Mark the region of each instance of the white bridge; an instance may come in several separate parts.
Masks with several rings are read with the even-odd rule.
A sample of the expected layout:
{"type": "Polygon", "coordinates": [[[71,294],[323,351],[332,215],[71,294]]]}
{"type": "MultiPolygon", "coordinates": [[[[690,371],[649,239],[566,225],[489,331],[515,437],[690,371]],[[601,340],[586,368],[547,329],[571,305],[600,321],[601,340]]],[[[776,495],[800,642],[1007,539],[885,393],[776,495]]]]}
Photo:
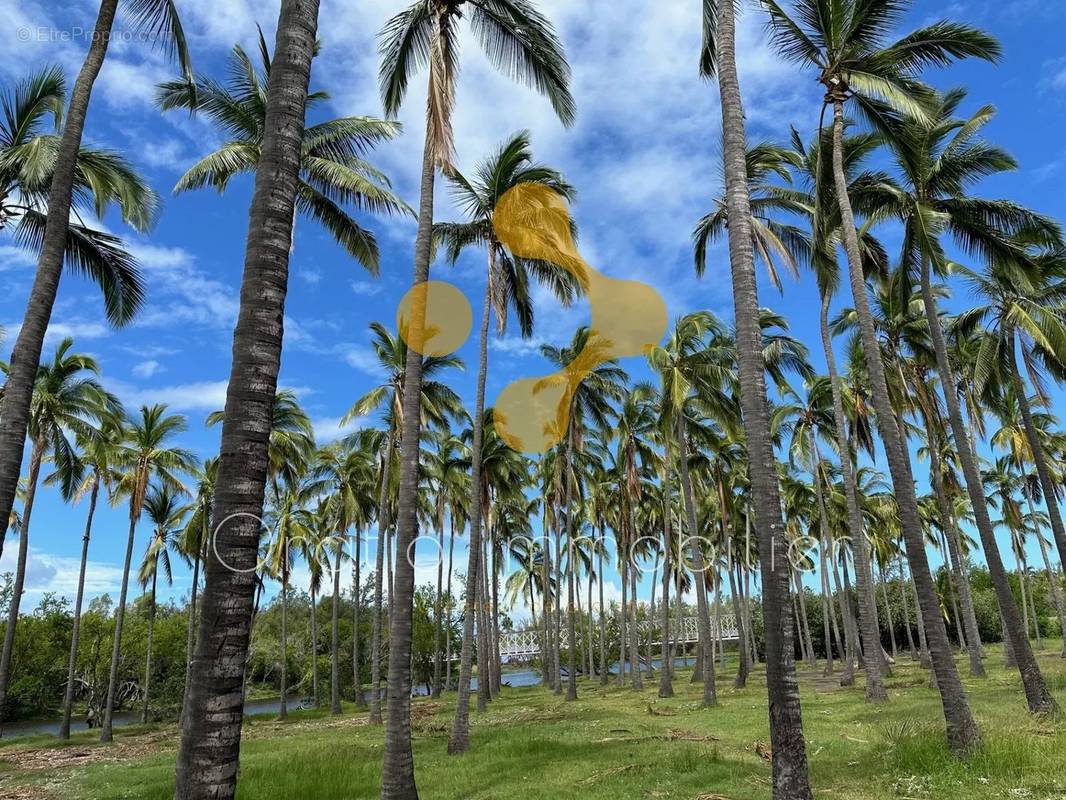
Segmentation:
{"type": "MultiPolygon", "coordinates": [[[[500,631],[500,659],[525,658],[541,654],[544,631],[540,628],[515,631],[500,631]]],[[[671,620],[670,633],[672,641],[680,643],[688,643],[698,641],[698,619],[694,617],[682,619],[679,626],[675,620],[671,620]]],[[[711,619],[711,630],[716,639],[735,640],[739,638],[735,618],[732,614],[721,616],[720,620],[711,619]]],[[[642,622],[637,624],[638,638],[642,646],[647,644],[648,622],[642,622]]],[[[570,646],[565,618],[560,633],[560,646],[564,648],[570,646]]],[[[656,638],[661,639],[661,626],[656,625],[654,629],[656,638]]],[[[652,645],[661,645],[661,641],[653,641],[652,645]]]]}

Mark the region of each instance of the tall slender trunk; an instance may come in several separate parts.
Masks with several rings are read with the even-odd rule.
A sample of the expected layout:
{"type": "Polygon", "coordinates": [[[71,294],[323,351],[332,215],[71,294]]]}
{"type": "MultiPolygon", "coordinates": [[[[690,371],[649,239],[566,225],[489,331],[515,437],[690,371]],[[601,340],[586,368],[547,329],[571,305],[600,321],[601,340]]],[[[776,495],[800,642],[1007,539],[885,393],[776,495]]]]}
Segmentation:
{"type": "Polygon", "coordinates": [[[502,689],[502,661],[500,653],[499,612],[499,567],[498,560],[500,556],[500,550],[496,543],[495,533],[490,539],[492,552],[491,591],[492,596],[491,623],[491,654],[495,694],[498,695],[502,689]]]}
{"type": "Polygon", "coordinates": [[[477,708],[479,712],[486,711],[489,698],[489,690],[492,680],[492,671],[489,661],[488,648],[489,630],[487,620],[485,583],[484,578],[486,557],[484,547],[480,549],[476,579],[477,607],[477,633],[476,637],[478,672],[477,699],[477,708]]]}
{"type": "Polygon", "coordinates": [[[621,604],[619,620],[619,658],[617,683],[620,688],[625,685],[627,641],[626,637],[628,625],[627,612],[628,577],[628,559],[627,548],[623,547],[619,555],[619,569],[621,580],[621,604]]]}
{"type": "Polygon", "coordinates": [[[587,648],[586,646],[588,675],[591,679],[595,671],[594,658],[593,613],[593,587],[594,577],[591,562],[591,552],[586,584],[588,620],[587,629],[587,648]]]}
{"type": "Polygon", "coordinates": [[[444,548],[444,532],[443,519],[438,528],[438,540],[436,600],[434,618],[435,627],[434,632],[433,667],[433,681],[431,695],[434,699],[439,698],[442,690],[441,684],[442,676],[442,661],[441,644],[443,629],[443,612],[444,604],[442,592],[443,588],[444,548]]]}
{"type": "MultiPolygon", "coordinates": [[[[466,752],[469,747],[469,702],[474,641],[474,626],[476,612],[476,592],[471,590],[471,575],[476,587],[479,571],[482,497],[481,474],[481,453],[483,437],[484,398],[488,364],[488,339],[491,314],[491,293],[493,248],[489,247],[490,261],[479,332],[479,364],[474,415],[472,423],[471,466],[470,534],[466,594],[458,692],[454,721],[448,745],[448,753],[455,754],[466,752]]],[[[485,666],[478,657],[478,681],[479,693],[486,677],[485,666]]],[[[478,638],[484,638],[485,632],[479,629],[478,638]]]]}
{"type": "MultiPolygon", "coordinates": [[[[491,599],[488,575],[490,568],[490,557],[492,535],[491,531],[487,531],[488,535],[482,535],[481,574],[481,621],[485,635],[479,639],[479,648],[483,647],[483,652],[479,649],[479,667],[482,662],[486,665],[485,682],[485,697],[490,700],[495,699],[498,695],[495,660],[493,656],[493,638],[492,603],[491,599]]],[[[478,680],[480,689],[482,681],[478,680]]]]}
{"type": "Polygon", "coordinates": [[[193,567],[188,614],[186,637],[186,652],[185,685],[187,686],[195,643],[197,597],[199,585],[199,577],[202,554],[202,550],[198,550],[193,557],[193,567]]]}
{"type": "MultiPolygon", "coordinates": [[[[881,587],[883,600],[885,607],[886,620],[889,632],[893,659],[898,658],[898,650],[893,617],[887,589],[887,582],[884,569],[882,566],[880,583],[881,587]]],[[[868,658],[873,658],[874,654],[868,654],[868,658]]]]}
{"type": "MultiPolygon", "coordinates": [[[[552,641],[553,661],[553,672],[555,676],[554,689],[555,694],[562,694],[562,679],[561,662],[562,632],[563,628],[562,615],[562,603],[561,598],[557,596],[554,608],[554,618],[553,622],[554,634],[552,641]]],[[[562,593],[562,571],[561,532],[557,529],[555,533],[555,557],[554,564],[556,589],[557,595],[562,593]]]]}
{"type": "Polygon", "coordinates": [[[806,596],[802,584],[802,580],[798,569],[794,571],[795,590],[800,611],[801,629],[808,662],[812,670],[816,665],[816,656],[814,650],[813,641],[810,629],[810,622],[806,604],[806,596]]]}
{"type": "Polygon", "coordinates": [[[605,528],[600,526],[600,547],[597,554],[599,579],[598,588],[599,656],[600,686],[606,686],[609,680],[606,647],[606,623],[603,588],[605,580],[603,552],[606,546],[606,537],[605,528]]]}
{"type": "Polygon", "coordinates": [[[87,558],[94,514],[98,497],[100,482],[99,474],[94,475],[82,545],[77,592],[73,615],[73,624],[71,644],[59,737],[62,741],[70,738],[70,725],[73,701],[75,674],[80,633],[81,614],[84,592],[87,558]]]}
{"type": "MultiPolygon", "coordinates": [[[[1049,585],[1049,589],[1053,604],[1056,610],[1062,634],[1063,644],[1062,657],[1066,659],[1066,612],[1057,574],[1053,567],[1048,553],[1048,549],[1039,524],[1035,523],[1035,533],[1049,585]]],[[[1025,483],[1025,494],[1031,518],[1035,519],[1035,513],[1031,487],[1025,483]]]]}
{"type": "MultiPolygon", "coordinates": [[[[833,97],[833,174],[842,223],[842,230],[848,261],[850,283],[859,320],[861,337],[871,384],[877,424],[888,460],[899,511],[902,530],[920,604],[946,723],[948,742],[957,755],[967,754],[978,744],[979,733],[954,661],[926,556],[914,485],[894,413],[890,402],[878,340],[868,302],[859,246],[843,163],[844,106],[842,97],[833,97]]],[[[868,659],[876,658],[877,653],[867,653],[868,659]]]]}
{"type": "Polygon", "coordinates": [[[902,565],[902,559],[900,559],[901,563],[900,570],[900,593],[903,619],[902,620],[908,643],[909,652],[912,659],[920,657],[916,651],[910,621],[910,613],[908,597],[908,590],[909,580],[904,573],[904,569],[902,565]]]}
{"type": "MultiPolygon", "coordinates": [[[[854,654],[858,658],[863,650],[875,654],[880,650],[880,630],[876,603],[873,599],[869,544],[867,540],[859,504],[857,483],[845,423],[842,383],[838,374],[828,321],[830,294],[822,292],[820,313],[820,331],[831,385],[834,413],[834,427],[844,481],[848,526],[855,566],[855,578],[858,603],[858,623],[861,645],[854,654]]],[[[881,659],[874,657],[863,661],[866,675],[865,696],[866,702],[880,702],[889,698],[883,683],[881,659]]]]}
{"type": "MultiPolygon", "coordinates": [[[[405,367],[396,542],[396,569],[394,581],[394,593],[390,594],[390,647],[385,742],[382,778],[382,800],[416,800],[418,793],[415,781],[410,718],[412,629],[414,578],[413,554],[409,550],[417,534],[417,499],[421,422],[422,354],[409,345],[405,367]]],[[[432,149],[427,143],[424,154],[412,286],[416,288],[427,281],[431,256],[435,167],[432,149]]],[[[411,307],[416,310],[410,323],[414,342],[420,342],[424,325],[424,308],[415,303],[411,307]]],[[[475,414],[475,426],[480,423],[481,409],[475,414]]],[[[475,453],[480,449],[480,441],[474,441],[475,453]]],[[[478,485],[479,479],[476,473],[473,482],[478,485]]]]}
{"type": "Polygon", "coordinates": [[[775,800],[805,800],[812,796],[798,690],[792,652],[792,624],[787,612],[789,592],[786,536],[782,522],[776,461],[771,440],[751,231],[751,217],[742,98],[736,66],[734,5],[727,2],[719,4],[718,49],[719,86],[721,99],[729,249],[734,298],[743,423],[747,436],[751,489],[761,561],[765,630],[766,672],[772,756],[772,793],[775,800]]]}
{"type": "MultiPolygon", "coordinates": [[[[77,161],[93,86],[105,59],[119,0],[101,0],[89,48],[72,90],[56,155],[48,199],[48,210],[40,255],[22,324],[11,354],[0,423],[0,555],[8,527],[22,465],[32,394],[45,337],[58,289],[68,237],[77,161]]],[[[0,693],[7,694],[5,682],[0,693]]]]}
{"type": "Polygon", "coordinates": [[[568,603],[567,607],[568,661],[567,701],[574,701],[578,700],[577,689],[577,642],[575,624],[575,582],[577,569],[576,554],[573,544],[574,522],[574,482],[572,473],[574,441],[576,430],[574,415],[576,410],[572,401],[568,418],[566,449],[564,472],[565,488],[565,532],[567,540],[567,581],[568,603]]]}
{"type": "Polygon", "coordinates": [[[449,535],[449,549],[446,585],[446,595],[447,599],[446,620],[447,629],[446,638],[446,655],[445,686],[450,690],[451,686],[452,652],[451,612],[452,592],[452,578],[454,547],[456,535],[456,521],[453,509],[449,535]]]}
{"type": "Polygon", "coordinates": [[[365,700],[363,696],[360,663],[361,652],[360,643],[360,626],[362,587],[361,581],[362,533],[360,529],[356,527],[355,534],[355,556],[353,560],[352,589],[353,611],[352,664],[352,678],[356,707],[365,707],[365,700]]]}
{"type": "Polygon", "coordinates": [[[687,436],[683,426],[683,420],[679,416],[675,431],[679,449],[680,476],[685,510],[692,571],[697,602],[697,609],[699,632],[699,644],[702,653],[703,683],[702,706],[711,707],[717,705],[715,665],[712,644],[712,631],[704,577],[707,565],[699,546],[701,539],[695,509],[695,501],[688,460],[688,449],[687,436]]]}
{"type": "Polygon", "coordinates": [[[637,570],[632,565],[629,570],[630,578],[630,610],[629,633],[629,653],[631,674],[631,688],[636,692],[643,691],[643,679],[640,658],[638,634],[637,570]]]}
{"type": "Polygon", "coordinates": [[[19,552],[9,605],[2,652],[0,656],[0,733],[2,733],[3,711],[5,707],[10,683],[10,670],[20,607],[23,591],[29,547],[29,530],[41,464],[44,454],[44,442],[34,442],[31,451],[27,488],[21,525],[19,529],[19,552]]]}
{"type": "MultiPolygon", "coordinates": [[[[282,571],[281,626],[280,654],[281,662],[281,671],[279,719],[285,720],[287,716],[288,670],[288,629],[287,625],[288,605],[288,568],[286,564],[282,571]]],[[[312,632],[312,645],[316,637],[314,607],[314,596],[312,592],[312,612],[311,616],[312,632]]],[[[314,693],[317,695],[317,670],[312,663],[314,680],[314,693]]],[[[313,646],[312,648],[312,661],[313,663],[313,646]]],[[[315,698],[317,705],[317,696],[315,698]]]]}
{"type": "Polygon", "coordinates": [[[393,460],[395,456],[395,442],[394,433],[390,428],[386,433],[387,439],[380,482],[378,504],[378,536],[375,549],[375,575],[371,641],[371,679],[369,724],[382,724],[381,703],[381,659],[382,637],[385,613],[384,608],[385,552],[388,546],[388,533],[391,523],[388,512],[390,480],[393,460]]]}
{"type": "Polygon", "coordinates": [[[264,134],[250,214],[241,292],[241,308],[234,334],[234,357],[227,391],[213,513],[214,554],[207,559],[197,644],[184,704],[182,735],[177,762],[175,800],[230,800],[236,789],[244,695],[243,678],[247,657],[264,494],[268,465],[267,453],[279,370],[292,226],[304,127],[307,87],[317,31],[318,0],[282,0],[272,68],[268,80],[264,134]]]}
{"type": "MultiPolygon", "coordinates": [[[[924,309],[933,344],[942,386],[949,387],[944,391],[952,433],[956,442],[967,489],[993,585],[1004,619],[1012,634],[1017,630],[1020,622],[1018,610],[1011,592],[990,519],[982,481],[962,416],[957,396],[953,390],[956,384],[947,355],[947,350],[940,324],[936,301],[932,290],[929,257],[923,257],[921,283],[924,309]]],[[[1048,688],[1026,637],[1014,637],[1020,643],[1015,652],[1030,712],[1043,713],[1053,711],[1057,705],[1048,688]]],[[[979,674],[983,674],[979,653],[975,655],[971,647],[971,667],[977,662],[979,674]]]]}
{"type": "Polygon", "coordinates": [[[101,742],[111,742],[113,738],[113,712],[118,689],[118,674],[129,579],[135,536],[135,530],[139,515],[131,506],[127,542],[118,604],[116,608],[109,679],[101,729],[101,742]]]}
{"type": "Polygon", "coordinates": [[[156,569],[153,573],[146,646],[146,657],[145,674],[143,688],[143,704],[141,718],[142,724],[147,724],[149,717],[150,687],[153,653],[154,628],[156,613],[156,598],[158,559],[156,569]]]}
{"type": "Polygon", "coordinates": [[[542,603],[543,638],[541,651],[542,663],[542,676],[544,684],[550,689],[554,689],[556,676],[552,676],[553,660],[551,640],[553,635],[552,620],[552,582],[551,549],[549,537],[547,514],[545,516],[543,530],[542,559],[542,580],[543,584],[542,603]]]}
{"type": "MultiPolygon", "coordinates": [[[[1057,498],[1056,486],[1053,481],[1047,463],[1047,458],[1033,419],[1027,392],[1018,367],[1015,351],[1015,338],[1012,332],[1007,352],[1011,373],[1011,377],[1022,416],[1023,428],[1033,458],[1056,545],[1061,562],[1066,568],[1066,533],[1064,529],[1057,498]]],[[[6,510],[0,506],[0,513],[6,514],[6,510]]]]}
{"type": "Polygon", "coordinates": [[[331,714],[338,716],[341,712],[339,649],[340,573],[340,558],[341,554],[340,547],[338,547],[336,564],[334,565],[332,606],[331,611],[331,714]]]}
{"type": "MultiPolygon", "coordinates": [[[[734,680],[734,688],[739,689],[745,687],[750,671],[750,654],[747,641],[746,624],[743,602],[739,592],[733,556],[730,552],[727,556],[727,574],[730,587],[731,600],[734,611],[734,618],[737,631],[738,653],[738,670],[734,680]]],[[[788,648],[792,647],[791,640],[788,648]]],[[[788,612],[784,610],[786,617],[788,612]]]]}
{"type": "Polygon", "coordinates": [[[672,519],[668,477],[663,482],[664,501],[663,506],[664,519],[662,574],[662,600],[660,605],[661,645],[661,665],[658,696],[662,698],[674,697],[674,692],[672,684],[673,668],[672,643],[670,632],[670,591],[672,567],[671,551],[672,533],[672,519]]]}
{"type": "Polygon", "coordinates": [[[942,531],[947,555],[962,611],[956,613],[956,621],[960,628],[960,635],[965,632],[965,645],[968,651],[971,676],[982,677],[986,675],[981,657],[981,648],[979,634],[974,623],[971,588],[967,577],[964,573],[954,528],[954,517],[949,506],[943,483],[942,463],[936,445],[929,448],[931,474],[934,492],[942,522],[942,531]]]}

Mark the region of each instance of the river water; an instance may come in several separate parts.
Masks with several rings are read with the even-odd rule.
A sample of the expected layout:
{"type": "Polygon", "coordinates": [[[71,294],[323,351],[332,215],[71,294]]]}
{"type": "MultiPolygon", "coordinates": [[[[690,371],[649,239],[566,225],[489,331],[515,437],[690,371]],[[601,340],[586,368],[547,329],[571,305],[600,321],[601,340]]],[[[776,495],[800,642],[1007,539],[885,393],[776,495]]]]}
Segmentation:
{"type": "MultiPolygon", "coordinates": [[[[44,734],[57,735],[60,727],[60,718],[53,719],[16,721],[5,725],[2,732],[4,738],[44,734]]],[[[504,673],[501,677],[504,683],[512,687],[525,687],[541,684],[541,675],[540,670],[523,670],[514,672],[504,673]]],[[[280,709],[280,697],[245,701],[244,712],[245,716],[262,715],[276,715],[280,709]]],[[[115,712],[112,725],[119,727],[138,723],[140,716],[138,712],[115,712]]],[[[294,711],[304,707],[310,707],[311,699],[298,696],[288,697],[288,709],[294,711]]],[[[71,732],[83,731],[88,729],[84,718],[73,718],[71,724],[71,732]]],[[[412,693],[415,697],[427,695],[426,686],[415,686],[412,693]]],[[[694,660],[690,658],[677,658],[676,663],[680,666],[691,665],[694,660]]],[[[472,677],[472,688],[477,689],[477,677],[472,677]]],[[[655,659],[652,663],[657,670],[661,662],[655,659]]],[[[612,672],[617,670],[617,662],[611,668],[612,672]]],[[[457,671],[453,665],[453,674],[457,671]]]]}

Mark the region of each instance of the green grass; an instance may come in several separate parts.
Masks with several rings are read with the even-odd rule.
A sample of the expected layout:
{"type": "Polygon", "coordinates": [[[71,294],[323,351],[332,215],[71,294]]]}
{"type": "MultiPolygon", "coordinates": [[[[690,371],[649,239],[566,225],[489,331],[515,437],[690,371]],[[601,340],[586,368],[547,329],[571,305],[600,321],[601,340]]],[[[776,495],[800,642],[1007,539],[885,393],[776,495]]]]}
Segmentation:
{"type": "MultiPolygon", "coordinates": [[[[642,694],[581,681],[577,703],[566,703],[539,687],[507,689],[486,714],[473,713],[471,751],[463,757],[446,755],[452,702],[415,701],[414,739],[418,784],[426,800],[462,799],[553,800],[560,798],[711,798],[769,798],[769,765],[756,750],[756,743],[769,743],[765,689],[758,671],[744,691],[732,691],[730,675],[720,676],[719,708],[699,709],[700,692],[684,669],[675,679],[675,699],[657,699],[657,677],[642,694]]],[[[1017,674],[1004,672],[999,648],[991,648],[987,680],[965,680],[983,735],[983,747],[964,763],[954,759],[945,744],[938,695],[926,685],[925,673],[904,657],[888,682],[890,702],[875,706],[864,704],[860,687],[844,690],[817,674],[801,673],[803,713],[816,796],[870,800],[881,798],[1066,798],[1066,719],[1034,718],[1027,714],[1017,674]]],[[[378,798],[383,730],[365,725],[364,716],[350,709],[337,720],[320,710],[293,713],[285,724],[261,716],[247,721],[244,734],[239,795],[243,800],[378,798]]],[[[116,759],[68,767],[27,769],[23,764],[26,752],[43,747],[41,741],[6,743],[0,750],[0,796],[21,786],[19,797],[169,800],[173,795],[174,725],[119,734],[117,749],[108,751],[86,735],[77,738],[78,752],[111,753],[116,759]]],[[[1057,642],[1048,642],[1038,659],[1065,708],[1066,665],[1057,642]]]]}

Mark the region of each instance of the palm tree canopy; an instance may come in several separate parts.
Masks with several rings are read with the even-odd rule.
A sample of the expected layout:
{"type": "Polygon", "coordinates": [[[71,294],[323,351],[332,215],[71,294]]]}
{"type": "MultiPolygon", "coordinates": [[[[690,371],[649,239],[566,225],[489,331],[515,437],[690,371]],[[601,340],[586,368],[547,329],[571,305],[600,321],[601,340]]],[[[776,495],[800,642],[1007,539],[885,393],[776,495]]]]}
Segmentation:
{"type": "MultiPolygon", "coordinates": [[[[380,252],[374,234],[362,227],[345,209],[349,206],[360,212],[385,215],[404,214],[413,216],[413,210],[392,192],[389,178],[364,158],[377,144],[394,138],[402,132],[399,123],[363,116],[338,118],[305,127],[296,204],[300,212],[316,219],[355,260],[376,275],[380,252]]],[[[235,175],[254,171],[260,158],[265,122],[271,57],[261,30],[258,66],[240,46],[233,47],[228,81],[223,85],[201,75],[194,82],[174,81],[160,85],[156,101],[162,110],[184,109],[205,115],[228,139],[223,145],[191,166],[175,185],[175,193],[211,186],[222,193],[235,175]]],[[[322,91],[308,94],[309,110],[330,97],[322,91]]]]}

